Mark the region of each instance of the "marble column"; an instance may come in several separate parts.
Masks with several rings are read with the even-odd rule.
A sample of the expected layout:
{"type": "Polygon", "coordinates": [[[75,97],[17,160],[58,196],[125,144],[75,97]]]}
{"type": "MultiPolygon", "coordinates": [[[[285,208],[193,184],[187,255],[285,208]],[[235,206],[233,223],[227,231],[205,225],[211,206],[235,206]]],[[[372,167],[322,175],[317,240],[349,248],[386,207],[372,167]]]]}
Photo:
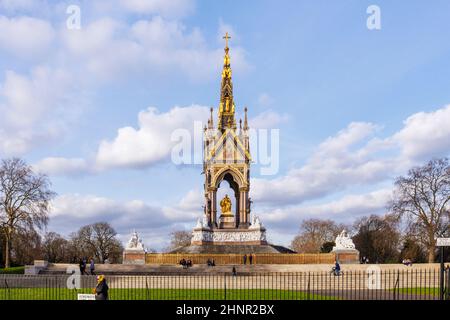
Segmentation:
{"type": "Polygon", "coordinates": [[[247,192],[245,189],[241,189],[240,192],[240,213],[239,211],[240,219],[240,226],[243,227],[247,226],[248,224],[246,211],[247,205],[247,192]]]}
{"type": "Polygon", "coordinates": [[[240,206],[241,202],[240,192],[235,192],[235,201],[236,199],[235,207],[235,227],[238,227],[242,220],[240,215],[241,205],[240,206]]]}
{"type": "Polygon", "coordinates": [[[211,207],[211,221],[212,227],[216,227],[217,225],[217,212],[216,205],[217,207],[216,200],[217,189],[214,189],[210,191],[211,207]]]}

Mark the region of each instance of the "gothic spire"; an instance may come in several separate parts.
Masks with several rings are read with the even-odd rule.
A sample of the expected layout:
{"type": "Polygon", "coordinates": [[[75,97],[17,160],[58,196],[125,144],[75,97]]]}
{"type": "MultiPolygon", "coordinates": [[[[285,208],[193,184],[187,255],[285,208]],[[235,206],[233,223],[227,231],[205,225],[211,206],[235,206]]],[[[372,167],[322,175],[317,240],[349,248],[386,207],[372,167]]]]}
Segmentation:
{"type": "Polygon", "coordinates": [[[208,122],[209,125],[209,129],[212,129],[214,127],[213,116],[213,108],[210,108],[210,118],[208,122]]]}
{"type": "Polygon", "coordinates": [[[242,129],[247,130],[249,129],[248,122],[247,111],[247,107],[245,107],[244,112],[245,112],[244,123],[244,128],[242,129]]]}
{"type": "Polygon", "coordinates": [[[218,130],[231,129],[236,129],[236,124],[234,115],[235,113],[235,106],[233,98],[232,72],[230,64],[230,58],[229,53],[228,40],[232,37],[228,36],[228,31],[223,38],[225,39],[225,46],[224,50],[225,52],[223,69],[222,73],[221,88],[221,92],[219,110],[218,130]]]}

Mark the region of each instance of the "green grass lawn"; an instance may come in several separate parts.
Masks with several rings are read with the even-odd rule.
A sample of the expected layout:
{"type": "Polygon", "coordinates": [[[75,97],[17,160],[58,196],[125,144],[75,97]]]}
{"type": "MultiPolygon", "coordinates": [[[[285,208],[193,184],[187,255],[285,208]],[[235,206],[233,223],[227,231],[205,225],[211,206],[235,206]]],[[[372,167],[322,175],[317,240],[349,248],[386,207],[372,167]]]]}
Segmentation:
{"type": "MultiPolygon", "coordinates": [[[[428,288],[420,287],[416,287],[412,288],[401,288],[397,289],[396,288],[397,292],[404,294],[421,295],[432,295],[439,296],[440,292],[439,288],[435,287],[428,288]]],[[[392,291],[395,289],[391,289],[392,291]]]]}
{"type": "MultiPolygon", "coordinates": [[[[111,300],[225,300],[225,291],[222,289],[129,289],[109,289],[109,296],[111,300]]],[[[77,293],[92,293],[90,289],[72,290],[64,288],[14,288],[10,289],[0,288],[0,300],[77,300],[77,293]]],[[[329,296],[323,296],[315,294],[308,294],[304,292],[296,291],[268,289],[261,290],[257,289],[241,290],[243,289],[231,289],[226,291],[226,300],[304,300],[308,299],[315,300],[326,300],[335,299],[335,297],[329,296]]]]}
{"type": "Polygon", "coordinates": [[[4,268],[0,268],[0,274],[24,274],[25,267],[24,266],[20,266],[18,267],[4,268]]]}

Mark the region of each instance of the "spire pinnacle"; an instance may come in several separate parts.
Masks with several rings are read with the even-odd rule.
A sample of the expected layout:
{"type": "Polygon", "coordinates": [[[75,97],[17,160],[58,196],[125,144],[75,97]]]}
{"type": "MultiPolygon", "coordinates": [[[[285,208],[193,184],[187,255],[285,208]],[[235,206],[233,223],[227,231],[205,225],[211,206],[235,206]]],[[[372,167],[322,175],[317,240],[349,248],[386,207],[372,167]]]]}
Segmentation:
{"type": "Polygon", "coordinates": [[[212,124],[214,123],[213,120],[213,109],[211,106],[210,111],[210,118],[208,122],[209,124],[209,128],[213,128],[214,125],[212,124]]]}
{"type": "Polygon", "coordinates": [[[248,123],[247,108],[248,107],[245,107],[244,112],[245,112],[244,123],[244,128],[242,129],[247,130],[249,129],[248,123]]]}
{"type": "Polygon", "coordinates": [[[228,40],[231,38],[227,32],[223,38],[225,39],[225,46],[224,50],[225,52],[223,69],[222,74],[221,89],[221,93],[219,109],[219,117],[218,126],[219,130],[226,129],[236,129],[236,122],[234,116],[235,111],[235,107],[233,97],[232,72],[230,64],[230,58],[229,53],[228,40]]]}

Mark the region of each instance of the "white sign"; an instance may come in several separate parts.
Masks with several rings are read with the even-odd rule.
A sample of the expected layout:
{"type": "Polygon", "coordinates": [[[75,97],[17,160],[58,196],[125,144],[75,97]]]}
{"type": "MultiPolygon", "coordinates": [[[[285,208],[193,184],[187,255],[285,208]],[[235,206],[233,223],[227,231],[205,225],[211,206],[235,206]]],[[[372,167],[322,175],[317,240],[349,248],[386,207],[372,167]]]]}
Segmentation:
{"type": "Polygon", "coordinates": [[[78,299],[79,300],[95,300],[95,294],[79,294],[77,295],[78,299]]]}
{"type": "Polygon", "coordinates": [[[450,246],[450,238],[437,238],[436,245],[439,246],[450,246]]]}

